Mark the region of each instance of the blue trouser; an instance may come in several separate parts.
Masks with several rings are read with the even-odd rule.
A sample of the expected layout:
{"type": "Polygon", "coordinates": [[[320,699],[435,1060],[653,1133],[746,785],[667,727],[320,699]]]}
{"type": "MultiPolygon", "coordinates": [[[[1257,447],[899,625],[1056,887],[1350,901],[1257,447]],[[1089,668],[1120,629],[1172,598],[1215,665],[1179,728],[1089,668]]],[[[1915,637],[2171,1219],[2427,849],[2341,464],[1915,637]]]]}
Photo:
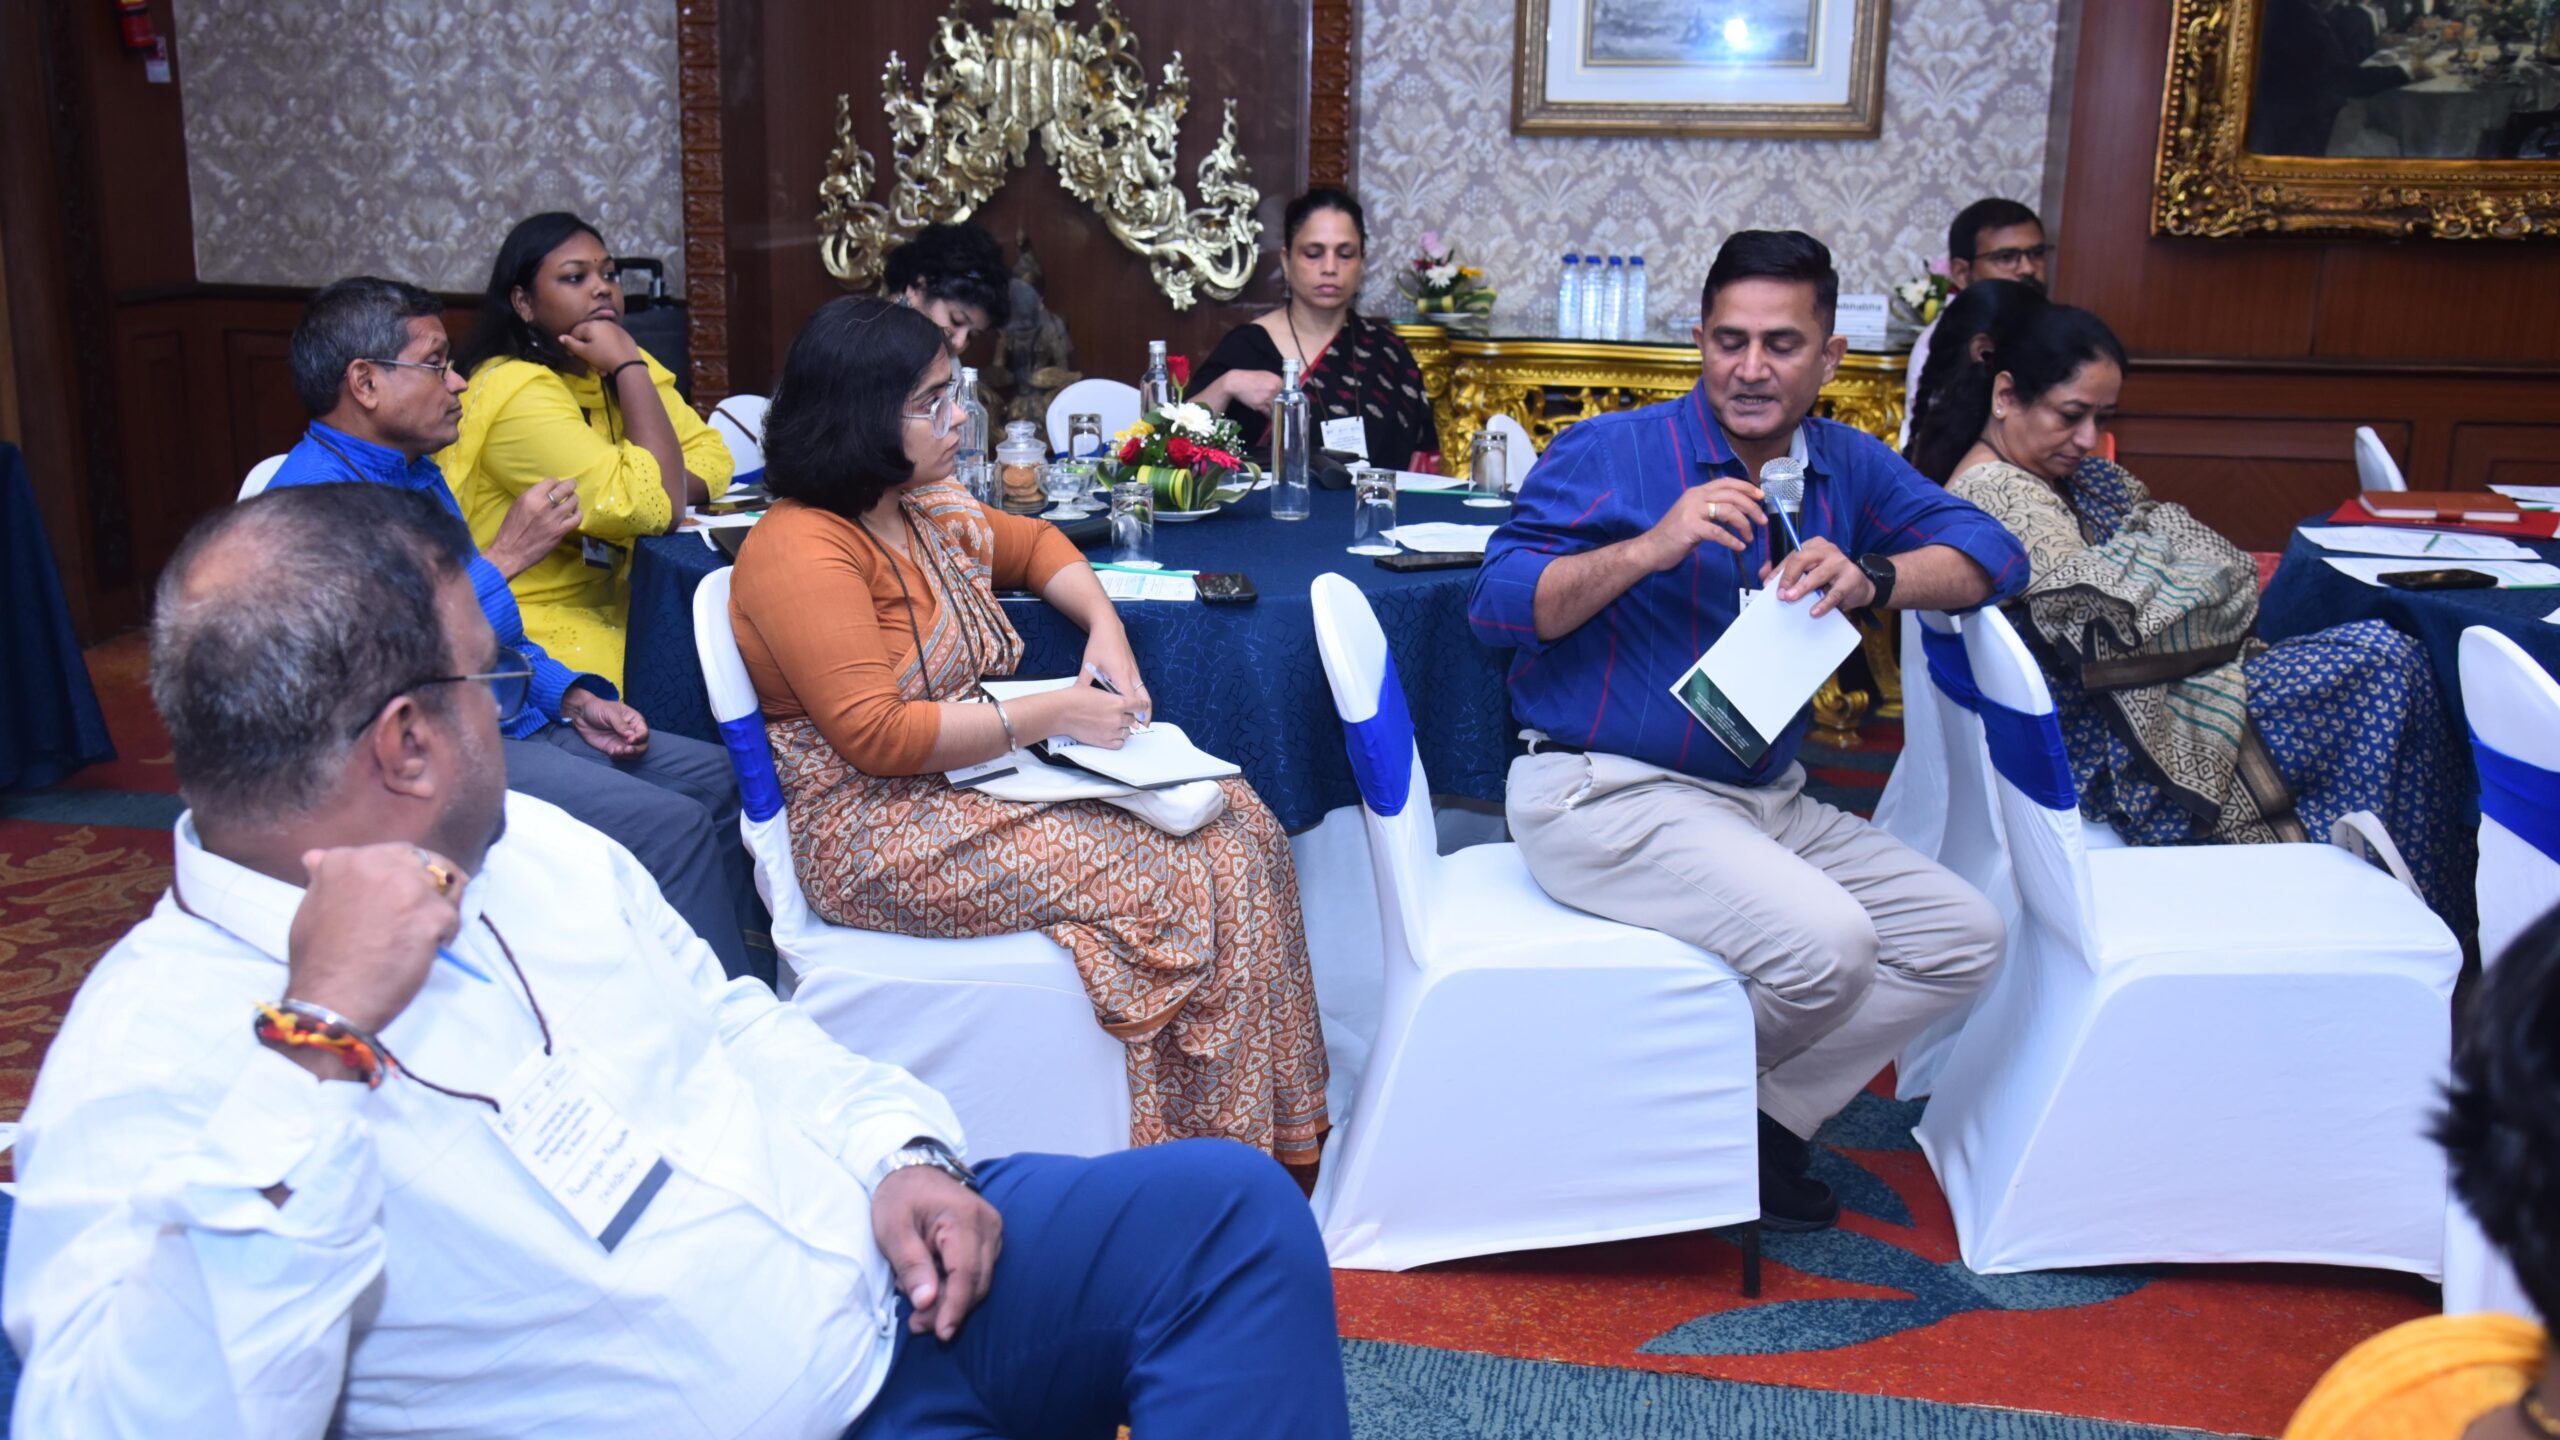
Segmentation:
{"type": "Polygon", "coordinates": [[[949,1345],[905,1331],[884,1388],[845,1440],[1106,1440],[1123,1423],[1141,1440],[1349,1437],[1349,1421],[1329,1270],[1307,1203],[1281,1166],[1232,1142],[1195,1139],[1087,1160],[1024,1154],[988,1162],[979,1170],[984,1194],[1004,1218],[1003,1244],[989,1291],[949,1345]]]}

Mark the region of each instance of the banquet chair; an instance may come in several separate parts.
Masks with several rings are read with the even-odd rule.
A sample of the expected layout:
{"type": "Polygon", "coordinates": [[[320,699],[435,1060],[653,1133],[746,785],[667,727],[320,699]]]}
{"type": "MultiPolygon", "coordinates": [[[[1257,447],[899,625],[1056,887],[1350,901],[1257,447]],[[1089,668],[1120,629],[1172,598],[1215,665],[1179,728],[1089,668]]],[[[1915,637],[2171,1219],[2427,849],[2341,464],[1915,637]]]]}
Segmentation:
{"type": "Polygon", "coordinates": [[[1068,385],[1053,397],[1045,414],[1045,425],[1052,454],[1066,454],[1070,418],[1077,413],[1097,413],[1105,441],[1134,424],[1141,416],[1140,393],[1134,386],[1111,379],[1085,378],[1068,385]]]}
{"type": "Polygon", "coordinates": [[[2455,937],[2410,889],[2333,844],[2085,849],[2053,702],[2038,666],[2002,613],[1984,609],[1959,621],[1968,674],[1935,671],[1937,681],[1975,689],[2021,905],[2006,964],[1946,1059],[1915,1135],[1949,1201],[1964,1263],[1979,1274],[2127,1263],[2269,1261],[2345,1264],[2439,1274],[2446,1191],[2442,1158],[2426,1133],[2448,1065],[2451,992],[2461,959],[2455,937]]]}
{"type": "Polygon", "coordinates": [[[266,458],[251,468],[244,480],[236,497],[236,501],[246,501],[260,495],[289,457],[284,454],[277,454],[266,458]]]}
{"type": "Polygon", "coordinates": [[[1755,1039],[1744,982],[1717,957],[1660,933],[1608,921],[1558,904],[1538,886],[1512,843],[1489,843],[1439,855],[1428,783],[1391,652],[1365,596],[1343,576],[1327,573],[1311,585],[1316,639],[1357,780],[1382,923],[1385,976],[1376,1037],[1353,1104],[1330,1136],[1313,1201],[1333,1266],[1388,1271],[1467,1256],[1616,1240],[1745,1223],[1745,1293],[1757,1290],[1758,1190],[1755,1039]]]}
{"type": "MultiPolygon", "coordinates": [[[[2480,781],[2479,857],[2476,884],[2479,947],[2484,961],[2493,963],[2525,928],[2560,901],[2560,684],[2514,641],[2494,629],[2476,626],[2464,630],[2458,641],[2459,682],[2480,781]]],[[[2535,1319],[2535,1313],[2506,1262],[2493,1251],[2457,1198],[2446,1211],[2444,1305],[2447,1314],[2497,1310],[2535,1319]]]]}
{"type": "Polygon", "coordinates": [[[1127,1148],[1130,1118],[1126,1049],[1100,1029],[1075,966],[1059,947],[1038,933],[964,939],[926,939],[831,925],[811,911],[795,874],[787,817],[757,701],[734,639],[728,607],[734,570],[723,567],[702,580],[692,601],[695,638],[711,703],[740,784],[742,838],[752,855],[757,889],[770,910],[781,990],[847,1050],[903,1067],[947,1098],[960,1118],[972,1156],[991,1157],[1022,1151],[1095,1155],[1127,1148]]]}
{"type": "Polygon", "coordinates": [[[2357,426],[2354,435],[2354,450],[2361,491],[2405,492],[2408,487],[2399,467],[2375,431],[2370,426],[2357,426]]]}
{"type": "MultiPolygon", "coordinates": [[[[2019,902],[1980,719],[1930,676],[1933,651],[1939,667],[1966,672],[1956,619],[1940,612],[1904,611],[1901,656],[1905,702],[1904,745],[1873,815],[1873,822],[1917,852],[1943,866],[1991,900],[2010,936],[2019,934],[2019,902]]],[[[1983,1002],[1979,993],[1966,1004],[1939,1015],[1904,1047],[1895,1064],[1896,1098],[1908,1100],[1928,1095],[1962,1027],[1983,1002]]],[[[2124,842],[2110,824],[2082,818],[2082,844],[2088,850],[2123,848],[2124,842]]]]}
{"type": "Polygon", "coordinates": [[[764,477],[765,464],[763,442],[769,399],[756,395],[731,395],[715,406],[707,420],[726,444],[733,459],[732,488],[761,484],[764,477]]]}

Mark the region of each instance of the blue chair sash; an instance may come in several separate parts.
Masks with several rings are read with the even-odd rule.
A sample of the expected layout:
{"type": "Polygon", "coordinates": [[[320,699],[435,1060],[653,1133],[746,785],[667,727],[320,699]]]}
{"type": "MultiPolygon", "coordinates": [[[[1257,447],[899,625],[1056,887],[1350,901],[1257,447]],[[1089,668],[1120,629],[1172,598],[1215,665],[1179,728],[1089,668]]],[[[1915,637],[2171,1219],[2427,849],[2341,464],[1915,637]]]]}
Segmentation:
{"type": "Polygon", "coordinates": [[[753,710],[742,716],[719,722],[719,730],[738,781],[743,811],[749,820],[763,822],[783,809],[782,794],[760,710],[753,710]]]}
{"type": "Polygon", "coordinates": [[[1368,720],[1343,722],[1348,753],[1358,789],[1369,809],[1383,818],[1398,815],[1408,802],[1412,773],[1413,731],[1406,700],[1392,655],[1385,657],[1376,712],[1368,720]]]}
{"type": "Polygon", "coordinates": [[[2076,785],[2057,718],[2052,712],[2037,714],[2017,710],[1987,699],[1977,686],[1961,636],[1941,633],[1924,624],[1919,626],[1930,680],[1950,699],[1982,720],[1994,769],[2027,796],[2050,810],[2077,809],[2076,785]]]}
{"type": "Polygon", "coordinates": [[[2555,862],[2560,862],[2560,771],[2547,770],[2501,752],[2482,739],[2474,730],[2471,737],[2480,784],[2480,810],[2555,862]]]}

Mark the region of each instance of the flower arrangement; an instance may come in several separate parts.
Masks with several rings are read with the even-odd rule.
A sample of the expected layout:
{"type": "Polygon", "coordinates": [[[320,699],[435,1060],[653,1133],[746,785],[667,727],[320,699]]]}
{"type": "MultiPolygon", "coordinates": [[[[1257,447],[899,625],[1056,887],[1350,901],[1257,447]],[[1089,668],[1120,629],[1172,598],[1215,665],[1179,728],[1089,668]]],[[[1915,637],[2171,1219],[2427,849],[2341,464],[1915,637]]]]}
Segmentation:
{"type": "Polygon", "coordinates": [[[1248,463],[1240,457],[1241,433],[1237,424],[1187,399],[1152,411],[1114,437],[1115,479],[1143,478],[1150,482],[1157,503],[1176,512],[1209,509],[1212,500],[1248,463]]]}
{"type": "Polygon", "coordinates": [[[1919,327],[1931,325],[1944,310],[1953,292],[1947,261],[1931,261],[1923,273],[1905,278],[1891,286],[1890,296],[1897,312],[1919,327]]]}
{"type": "Polygon", "coordinates": [[[1408,269],[1398,275],[1399,289],[1414,300],[1417,313],[1426,317],[1441,315],[1487,316],[1494,306],[1498,292],[1484,284],[1482,270],[1457,263],[1454,247],[1436,231],[1426,231],[1420,238],[1419,252],[1408,269]]]}

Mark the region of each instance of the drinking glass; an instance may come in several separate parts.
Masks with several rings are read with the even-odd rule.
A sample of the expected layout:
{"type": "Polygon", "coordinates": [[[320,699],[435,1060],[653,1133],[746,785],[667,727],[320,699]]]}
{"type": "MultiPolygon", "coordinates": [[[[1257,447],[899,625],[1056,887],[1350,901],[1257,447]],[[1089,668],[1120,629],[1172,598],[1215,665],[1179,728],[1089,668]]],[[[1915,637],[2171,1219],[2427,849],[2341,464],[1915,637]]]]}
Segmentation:
{"type": "Polygon", "coordinates": [[[997,503],[994,471],[991,461],[981,458],[959,460],[955,468],[955,479],[974,499],[992,506],[997,503]]]}
{"type": "Polygon", "coordinates": [[[1090,513],[1082,503],[1088,481],[1086,472],[1064,460],[1047,464],[1042,473],[1043,490],[1052,507],[1041,517],[1055,521],[1081,518],[1090,513]]]}
{"type": "Polygon", "coordinates": [[[1100,414],[1095,413],[1074,413],[1070,415],[1066,451],[1069,458],[1092,459],[1103,455],[1105,444],[1100,414]]]}
{"type": "Polygon", "coordinates": [[[1348,548],[1349,553],[1374,556],[1395,554],[1399,548],[1389,534],[1397,525],[1397,493],[1395,472],[1374,469],[1363,463],[1355,463],[1350,470],[1354,502],[1352,541],[1348,548]]]}
{"type": "Polygon", "coordinates": [[[1488,430],[1477,433],[1470,448],[1468,497],[1464,503],[1473,507],[1490,507],[1508,505],[1507,468],[1508,450],[1501,436],[1488,430]]]}
{"type": "Polygon", "coordinates": [[[1111,523],[1112,561],[1119,564],[1152,569],[1159,566],[1154,552],[1155,498],[1151,481],[1137,477],[1133,467],[1129,478],[1113,486],[1110,511],[1111,523]]]}

